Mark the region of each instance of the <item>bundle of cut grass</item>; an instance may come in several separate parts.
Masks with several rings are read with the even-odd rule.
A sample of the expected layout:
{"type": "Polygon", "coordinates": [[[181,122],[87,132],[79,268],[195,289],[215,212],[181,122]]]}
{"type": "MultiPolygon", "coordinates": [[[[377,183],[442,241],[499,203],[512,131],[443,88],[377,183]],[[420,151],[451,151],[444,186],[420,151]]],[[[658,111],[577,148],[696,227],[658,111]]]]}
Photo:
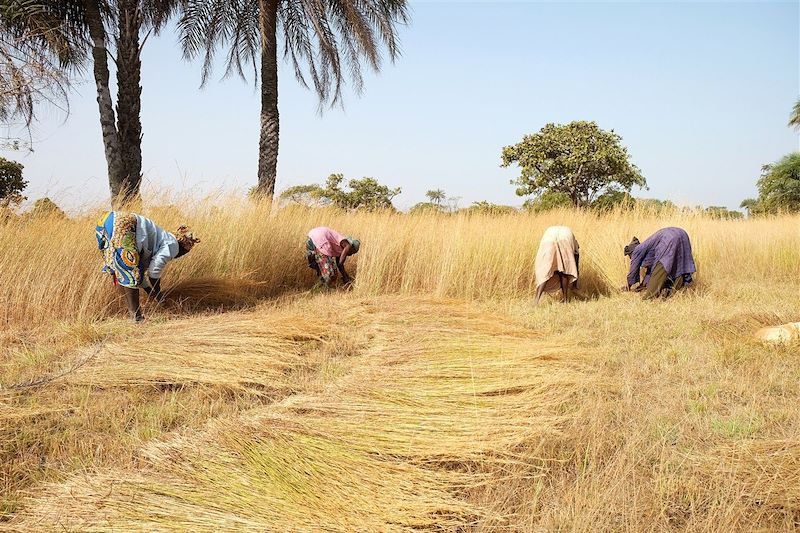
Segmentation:
{"type": "Polygon", "coordinates": [[[338,342],[340,332],[327,326],[332,311],[306,313],[301,305],[283,309],[263,308],[258,311],[229,313],[186,319],[146,322],[119,339],[107,341],[91,362],[65,378],[68,383],[107,387],[148,384],[178,386],[194,384],[204,384],[269,394],[292,387],[290,373],[294,370],[315,365],[325,346],[338,342]]]}
{"type": "Polygon", "coordinates": [[[371,353],[371,365],[356,370],[325,398],[293,397],[274,407],[288,420],[294,420],[365,451],[407,457],[425,461],[503,461],[517,456],[516,449],[532,442],[540,442],[556,436],[575,413],[565,408],[588,379],[580,367],[548,359],[548,353],[563,355],[563,352],[540,341],[526,348],[521,343],[504,345],[501,349],[479,348],[463,341],[461,346],[429,346],[413,355],[400,349],[396,358],[384,358],[371,353]]]}
{"type": "Polygon", "coordinates": [[[800,339],[800,322],[795,322],[773,327],[767,327],[759,329],[755,335],[756,339],[762,342],[774,344],[787,344],[800,339]]]}
{"type": "Polygon", "coordinates": [[[14,424],[22,422],[24,419],[50,413],[69,410],[68,409],[40,408],[35,407],[14,405],[0,402],[0,435],[2,435],[3,431],[7,424],[14,424]]]}

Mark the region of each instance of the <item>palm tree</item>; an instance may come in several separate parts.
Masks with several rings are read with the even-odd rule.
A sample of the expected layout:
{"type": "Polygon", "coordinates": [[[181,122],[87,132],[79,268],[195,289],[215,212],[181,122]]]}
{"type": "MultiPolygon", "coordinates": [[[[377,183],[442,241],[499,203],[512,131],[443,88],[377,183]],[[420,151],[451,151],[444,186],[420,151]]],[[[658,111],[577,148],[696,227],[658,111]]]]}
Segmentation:
{"type": "Polygon", "coordinates": [[[430,190],[426,192],[426,196],[430,202],[436,204],[437,206],[441,206],[441,204],[446,198],[445,192],[439,188],[435,190],[430,190]]]}
{"type": "Polygon", "coordinates": [[[800,99],[798,99],[793,108],[792,114],[790,115],[790,119],[788,125],[796,129],[800,129],[800,99]]]}
{"type": "MultiPolygon", "coordinates": [[[[27,41],[31,53],[44,57],[58,57],[60,68],[79,65],[90,50],[112,199],[115,203],[138,199],[141,180],[142,159],[141,146],[142,130],[140,117],[141,103],[141,49],[149,33],[161,29],[167,20],[180,6],[182,0],[16,0],[12,2],[4,2],[0,8],[0,35],[12,37],[16,34],[41,36],[27,41]],[[112,57],[116,66],[117,82],[117,105],[115,110],[110,88],[109,47],[116,53],[112,57]]],[[[29,99],[22,101],[27,109],[31,108],[29,99]]]]}
{"type": "Polygon", "coordinates": [[[0,121],[7,123],[18,117],[22,119],[26,127],[30,127],[35,117],[37,105],[43,102],[66,107],[71,70],[79,67],[83,60],[81,26],[81,12],[67,2],[45,2],[41,0],[16,0],[15,2],[0,2],[0,121]]]}
{"type": "Polygon", "coordinates": [[[245,79],[245,64],[251,64],[256,77],[260,69],[261,99],[260,130],[257,192],[262,196],[272,197],[275,187],[279,139],[278,76],[279,33],[285,59],[292,64],[297,80],[307,88],[311,85],[319,97],[320,105],[340,103],[344,83],[348,73],[357,91],[363,89],[362,60],[376,71],[380,68],[381,59],[380,46],[385,46],[392,61],[399,55],[397,25],[407,23],[407,0],[185,0],[183,16],[179,25],[186,59],[204,55],[202,81],[207,82],[217,47],[227,48],[226,61],[226,76],[234,72],[245,79]]]}
{"type": "Polygon", "coordinates": [[[82,0],[87,30],[90,40],[101,127],[109,175],[112,203],[122,203],[138,199],[141,184],[142,154],[141,148],[142,130],[140,115],[141,111],[141,53],[144,43],[151,32],[158,32],[180,5],[181,0],[82,0]],[[112,40],[116,54],[115,61],[117,76],[117,106],[115,115],[109,81],[108,46],[112,40]]]}

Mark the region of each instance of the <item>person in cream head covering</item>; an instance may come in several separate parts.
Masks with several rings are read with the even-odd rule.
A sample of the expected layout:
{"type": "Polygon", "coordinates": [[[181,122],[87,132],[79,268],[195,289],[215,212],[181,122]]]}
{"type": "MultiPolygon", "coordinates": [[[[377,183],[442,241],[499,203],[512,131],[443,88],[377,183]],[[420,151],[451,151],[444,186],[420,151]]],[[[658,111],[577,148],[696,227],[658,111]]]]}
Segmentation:
{"type": "Polygon", "coordinates": [[[540,242],[535,262],[536,298],[534,302],[538,305],[541,297],[545,292],[549,293],[561,290],[565,303],[570,300],[572,288],[577,288],[577,282],[579,271],[579,245],[571,229],[565,226],[551,226],[545,232],[540,242]]]}
{"type": "Polygon", "coordinates": [[[318,282],[330,287],[336,280],[338,271],[342,274],[342,279],[345,285],[351,283],[352,279],[345,270],[344,265],[348,257],[355,254],[359,251],[361,242],[351,236],[345,236],[328,227],[318,227],[311,230],[308,234],[306,244],[306,254],[308,266],[316,271],[318,278],[318,282]]]}
{"type": "Polygon", "coordinates": [[[139,288],[143,288],[148,294],[159,300],[162,295],[160,281],[165,266],[172,260],[188,253],[200,239],[196,238],[187,226],[181,226],[174,234],[166,231],[147,218],[137,214],[111,211],[106,213],[98,222],[96,228],[96,237],[99,249],[103,256],[103,272],[109,274],[115,286],[119,287],[123,294],[131,319],[138,322],[144,319],[140,306],[139,288]]]}

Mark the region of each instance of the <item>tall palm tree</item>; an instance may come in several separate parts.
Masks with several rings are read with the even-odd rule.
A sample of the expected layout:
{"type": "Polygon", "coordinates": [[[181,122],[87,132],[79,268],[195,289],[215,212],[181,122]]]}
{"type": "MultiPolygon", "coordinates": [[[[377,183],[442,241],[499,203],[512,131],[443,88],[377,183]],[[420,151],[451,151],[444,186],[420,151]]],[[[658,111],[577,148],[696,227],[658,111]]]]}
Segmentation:
{"type": "Polygon", "coordinates": [[[796,103],[793,108],[792,114],[790,115],[789,126],[800,130],[800,98],[796,103]]]}
{"type": "Polygon", "coordinates": [[[446,196],[444,191],[440,189],[432,190],[427,191],[425,195],[430,201],[430,202],[435,204],[440,207],[442,203],[445,200],[446,196]]]}
{"type": "MultiPolygon", "coordinates": [[[[90,51],[109,179],[113,203],[138,199],[141,180],[142,159],[141,146],[142,130],[140,117],[141,105],[141,48],[150,32],[160,30],[169,18],[180,7],[182,0],[1,0],[0,5],[0,36],[41,35],[35,39],[28,39],[29,51],[42,57],[57,56],[60,68],[78,64],[90,51]],[[115,111],[110,86],[109,54],[116,65],[117,83],[117,102],[115,111]]],[[[29,108],[30,98],[21,102],[29,108]]]]}
{"type": "Polygon", "coordinates": [[[112,202],[121,203],[138,199],[141,184],[142,154],[141,148],[142,130],[140,115],[141,111],[141,53],[144,43],[151,32],[158,32],[179,7],[181,0],[78,0],[83,8],[86,21],[86,29],[91,41],[91,48],[101,127],[109,175],[112,202]],[[109,83],[110,71],[108,61],[110,43],[114,46],[117,80],[117,107],[115,112],[109,83]]]}
{"type": "Polygon", "coordinates": [[[345,78],[349,76],[358,92],[363,88],[362,61],[375,70],[380,70],[382,44],[393,61],[400,53],[396,27],[408,21],[407,0],[184,0],[184,13],[179,25],[185,56],[189,59],[202,55],[204,59],[202,80],[205,84],[210,72],[217,47],[226,48],[226,75],[234,73],[245,78],[245,65],[251,64],[255,76],[260,72],[261,94],[260,134],[257,191],[261,196],[272,197],[275,187],[279,141],[278,70],[279,40],[282,46],[284,59],[291,63],[298,81],[307,88],[311,85],[320,98],[320,105],[340,103],[345,78]]]}

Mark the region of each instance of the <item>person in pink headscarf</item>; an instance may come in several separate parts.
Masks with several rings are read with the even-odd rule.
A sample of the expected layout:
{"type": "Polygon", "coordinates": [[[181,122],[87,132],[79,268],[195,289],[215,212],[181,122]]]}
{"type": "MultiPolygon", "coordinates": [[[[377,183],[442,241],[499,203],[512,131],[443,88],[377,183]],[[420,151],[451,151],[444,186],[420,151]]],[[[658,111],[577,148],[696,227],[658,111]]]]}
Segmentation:
{"type": "Polygon", "coordinates": [[[351,236],[345,236],[328,227],[318,227],[310,230],[306,244],[306,254],[309,267],[315,270],[320,281],[329,287],[335,281],[338,273],[342,273],[342,280],[346,285],[352,281],[344,267],[347,257],[359,252],[361,242],[351,236]]]}

